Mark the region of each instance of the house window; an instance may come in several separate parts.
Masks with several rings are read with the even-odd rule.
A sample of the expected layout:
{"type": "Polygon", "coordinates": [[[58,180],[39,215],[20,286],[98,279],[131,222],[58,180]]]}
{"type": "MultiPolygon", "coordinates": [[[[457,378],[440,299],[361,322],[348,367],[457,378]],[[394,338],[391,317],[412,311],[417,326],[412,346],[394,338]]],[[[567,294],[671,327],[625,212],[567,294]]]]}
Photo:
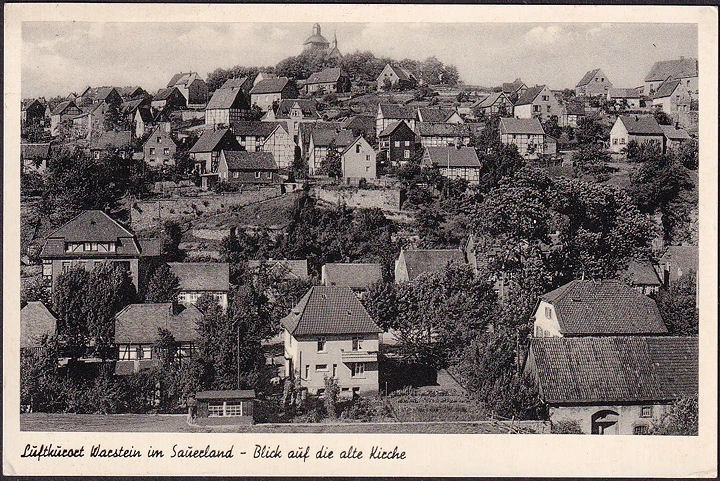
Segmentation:
{"type": "Polygon", "coordinates": [[[242,416],[243,414],[242,401],[236,402],[214,402],[208,404],[208,416],[211,417],[236,416],[242,416]]]}
{"type": "Polygon", "coordinates": [[[400,141],[395,141],[394,144],[395,147],[400,147],[400,141]]]}
{"type": "Polygon", "coordinates": [[[67,261],[63,261],[65,262],[62,262],[62,272],[65,273],[69,271],[71,267],[71,262],[67,261]]]}
{"type": "Polygon", "coordinates": [[[639,426],[634,426],[633,430],[633,434],[636,435],[647,435],[649,432],[648,426],[644,425],[637,425],[639,426]]]}
{"type": "Polygon", "coordinates": [[[256,179],[260,179],[261,177],[261,172],[257,171],[255,173],[255,177],[256,179]]]}
{"type": "Polygon", "coordinates": [[[618,143],[618,139],[616,138],[614,138],[612,143],[614,144],[612,145],[617,145],[618,143]]]}
{"type": "Polygon", "coordinates": [[[323,396],[325,391],[325,389],[323,388],[321,388],[317,390],[317,395],[319,396],[323,396]]]}
{"type": "Polygon", "coordinates": [[[405,141],[404,144],[407,148],[408,147],[410,146],[410,141],[405,141]]]}
{"type": "Polygon", "coordinates": [[[620,138],[620,144],[623,145],[625,144],[625,138],[620,138]]]}
{"type": "Polygon", "coordinates": [[[641,409],[641,417],[645,418],[649,418],[652,417],[653,413],[653,407],[651,406],[643,406],[641,409]]]}
{"type": "Polygon", "coordinates": [[[549,319],[553,318],[552,317],[552,308],[546,306],[545,309],[545,317],[549,319]]]}
{"type": "Polygon", "coordinates": [[[156,143],[160,144],[162,142],[162,138],[160,137],[156,137],[156,143]]]}
{"type": "Polygon", "coordinates": [[[52,261],[50,260],[43,260],[43,276],[46,277],[51,277],[52,275],[52,261]]]}
{"type": "Polygon", "coordinates": [[[360,144],[356,144],[356,150],[355,148],[356,152],[356,153],[360,153],[361,146],[360,144]]]}
{"type": "Polygon", "coordinates": [[[168,148],[164,148],[164,155],[170,155],[170,149],[168,148]]]}
{"type": "Polygon", "coordinates": [[[233,171],[233,178],[238,178],[239,176],[239,172],[235,171],[234,173],[233,171]]]}
{"type": "Polygon", "coordinates": [[[362,349],[362,339],[358,337],[354,337],[353,339],[352,337],[352,349],[353,351],[357,351],[362,349]]]}
{"type": "Polygon", "coordinates": [[[405,148],[404,153],[403,157],[406,159],[409,159],[410,157],[410,150],[406,149],[405,148]]]}
{"type": "Polygon", "coordinates": [[[549,101],[549,96],[547,95],[543,95],[542,98],[543,101],[549,101]]]}
{"type": "Polygon", "coordinates": [[[352,377],[361,377],[364,375],[365,369],[365,364],[366,363],[362,362],[351,363],[351,371],[352,377]]]}
{"type": "Polygon", "coordinates": [[[309,371],[310,365],[306,365],[305,368],[305,378],[308,379],[309,379],[309,371]]]}
{"type": "Polygon", "coordinates": [[[151,148],[149,149],[150,155],[155,155],[155,148],[151,148]]]}
{"type": "Polygon", "coordinates": [[[326,364],[317,364],[315,367],[316,372],[327,372],[328,370],[328,365],[326,364]]]}
{"type": "Polygon", "coordinates": [[[319,337],[317,341],[317,351],[320,352],[325,352],[326,348],[326,338],[324,337],[319,337]]]}
{"type": "Polygon", "coordinates": [[[370,169],[370,168],[371,167],[367,166],[364,168],[366,169],[366,173],[368,173],[370,169]]]}

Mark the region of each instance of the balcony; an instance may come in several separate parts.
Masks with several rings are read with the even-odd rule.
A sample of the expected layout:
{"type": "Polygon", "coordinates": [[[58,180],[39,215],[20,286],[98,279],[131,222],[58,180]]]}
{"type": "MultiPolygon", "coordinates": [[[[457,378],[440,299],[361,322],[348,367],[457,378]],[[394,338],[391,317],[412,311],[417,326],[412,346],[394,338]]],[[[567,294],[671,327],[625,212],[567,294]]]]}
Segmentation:
{"type": "Polygon", "coordinates": [[[353,351],[349,351],[341,350],[341,359],[344,363],[355,362],[376,362],[378,351],[365,351],[361,350],[353,351]]]}

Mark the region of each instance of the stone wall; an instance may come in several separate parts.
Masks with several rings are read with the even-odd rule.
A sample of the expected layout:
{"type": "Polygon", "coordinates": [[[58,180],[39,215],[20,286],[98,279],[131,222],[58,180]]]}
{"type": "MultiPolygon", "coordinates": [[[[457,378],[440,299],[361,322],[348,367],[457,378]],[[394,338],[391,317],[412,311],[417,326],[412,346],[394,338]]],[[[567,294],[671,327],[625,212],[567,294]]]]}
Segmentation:
{"type": "Polygon", "coordinates": [[[351,188],[328,188],[314,187],[311,191],[311,195],[319,199],[331,204],[345,203],[348,207],[371,208],[379,208],[386,211],[400,211],[402,199],[400,189],[373,189],[351,188]]]}
{"type": "Polygon", "coordinates": [[[235,207],[249,205],[281,195],[279,187],[263,187],[259,188],[251,187],[247,191],[219,194],[203,194],[195,196],[180,196],[172,198],[147,201],[137,201],[131,207],[131,226],[136,232],[158,227],[167,220],[174,220],[182,222],[205,216],[212,215],[227,211],[235,207]]]}

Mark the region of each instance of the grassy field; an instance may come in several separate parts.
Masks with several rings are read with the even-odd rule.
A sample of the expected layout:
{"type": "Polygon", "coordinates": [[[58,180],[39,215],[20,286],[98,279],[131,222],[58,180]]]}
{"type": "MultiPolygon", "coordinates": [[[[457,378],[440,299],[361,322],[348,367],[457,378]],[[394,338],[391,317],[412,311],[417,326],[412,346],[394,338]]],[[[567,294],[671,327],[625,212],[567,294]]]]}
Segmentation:
{"type": "Polygon", "coordinates": [[[201,427],[188,425],[185,416],[141,415],[94,415],[29,413],[20,415],[21,431],[101,432],[235,432],[268,433],[409,433],[432,434],[493,434],[508,433],[507,427],[495,423],[485,422],[450,423],[387,423],[281,424],[244,425],[220,427],[201,427]]]}

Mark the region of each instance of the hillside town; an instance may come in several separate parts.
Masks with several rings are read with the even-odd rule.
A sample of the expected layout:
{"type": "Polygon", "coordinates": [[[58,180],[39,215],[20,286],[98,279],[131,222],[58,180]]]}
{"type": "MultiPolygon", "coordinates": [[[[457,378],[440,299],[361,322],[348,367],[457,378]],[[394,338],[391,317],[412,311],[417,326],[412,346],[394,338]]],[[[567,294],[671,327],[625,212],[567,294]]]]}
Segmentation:
{"type": "Polygon", "coordinates": [[[630,85],[617,84],[603,71],[624,66],[587,65],[587,72],[560,91],[531,78],[515,78],[491,87],[464,84],[456,67],[433,57],[421,60],[376,57],[370,52],[343,52],[342,31],[329,35],[316,23],[301,42],[303,51],[272,66],[218,67],[214,72],[167,72],[168,83],[156,91],[138,86],[93,86],[59,97],[24,98],[21,108],[21,422],[31,427],[34,413],[120,414],[187,413],[182,419],[191,429],[215,429],[218,425],[447,423],[446,432],[609,434],[698,434],[698,60],[688,57],[656,59],[645,77],[630,85]],[[460,426],[479,426],[476,431],[452,431],[460,426]]]}

